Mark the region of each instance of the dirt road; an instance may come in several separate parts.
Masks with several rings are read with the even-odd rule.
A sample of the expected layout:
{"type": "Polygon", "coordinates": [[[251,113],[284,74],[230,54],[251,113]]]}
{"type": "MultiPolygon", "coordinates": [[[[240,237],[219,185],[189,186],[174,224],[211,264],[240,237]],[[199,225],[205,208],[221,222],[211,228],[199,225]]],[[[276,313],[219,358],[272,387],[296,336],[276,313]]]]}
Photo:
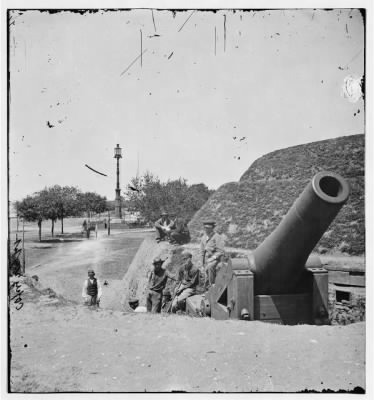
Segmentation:
{"type": "MultiPolygon", "coordinates": [[[[100,232],[98,239],[81,240],[69,242],[62,242],[57,244],[37,243],[29,243],[27,249],[28,263],[31,267],[25,269],[28,276],[37,275],[43,287],[49,287],[67,299],[77,302],[83,301],[81,295],[83,282],[87,275],[88,266],[95,270],[97,276],[102,282],[107,281],[108,285],[102,287],[105,292],[102,306],[106,307],[113,303],[113,308],[117,309],[112,299],[118,294],[119,286],[132,260],[144,238],[149,234],[145,233],[123,232],[113,234],[109,236],[100,232]]],[[[117,300],[119,310],[120,305],[117,300]]]]}

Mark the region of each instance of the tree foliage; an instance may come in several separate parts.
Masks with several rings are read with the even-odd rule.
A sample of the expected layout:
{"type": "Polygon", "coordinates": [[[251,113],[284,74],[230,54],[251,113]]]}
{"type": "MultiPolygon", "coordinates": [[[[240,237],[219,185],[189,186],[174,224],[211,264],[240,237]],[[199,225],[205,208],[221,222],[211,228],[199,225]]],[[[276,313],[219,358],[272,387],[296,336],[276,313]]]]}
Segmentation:
{"type": "Polygon", "coordinates": [[[42,220],[45,219],[44,210],[42,203],[40,194],[38,192],[32,196],[28,196],[21,201],[16,203],[17,214],[29,222],[37,222],[39,230],[39,241],[41,241],[41,234],[42,220]]]}
{"type": "Polygon", "coordinates": [[[32,222],[37,222],[39,229],[39,239],[41,242],[41,226],[43,220],[52,220],[52,237],[54,234],[54,225],[58,218],[61,222],[61,233],[63,233],[63,221],[65,217],[79,216],[84,212],[93,212],[98,213],[107,210],[106,198],[92,192],[82,193],[78,188],[70,186],[63,187],[55,185],[44,189],[31,196],[28,196],[21,201],[16,203],[17,213],[27,221],[32,222]]]}
{"type": "Polygon", "coordinates": [[[189,221],[198,209],[199,210],[213,192],[203,183],[200,184],[188,185],[186,179],[180,178],[177,180],[170,180],[166,182],[161,182],[159,178],[150,172],[146,172],[143,176],[132,178],[131,182],[126,193],[127,204],[134,210],[140,212],[143,217],[148,223],[158,219],[162,210],[170,212],[174,212],[179,216],[189,221]]]}
{"type": "Polygon", "coordinates": [[[85,193],[79,193],[78,196],[78,203],[81,211],[88,213],[92,212],[95,213],[101,213],[108,210],[107,200],[106,197],[101,196],[96,193],[92,192],[87,192],[85,193]]]}

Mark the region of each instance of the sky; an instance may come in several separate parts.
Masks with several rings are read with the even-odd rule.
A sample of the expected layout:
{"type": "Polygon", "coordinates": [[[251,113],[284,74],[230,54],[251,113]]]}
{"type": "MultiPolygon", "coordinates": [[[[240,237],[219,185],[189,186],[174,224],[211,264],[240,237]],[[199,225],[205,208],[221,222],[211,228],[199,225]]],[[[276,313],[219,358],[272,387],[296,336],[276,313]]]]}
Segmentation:
{"type": "Polygon", "coordinates": [[[271,151],[309,142],[365,132],[365,112],[363,98],[350,99],[344,96],[342,89],[347,81],[357,81],[364,73],[364,21],[357,9],[306,10],[288,9],[261,11],[219,10],[215,12],[192,10],[173,12],[165,10],[133,9],[80,14],[67,11],[52,14],[35,10],[12,12],[9,39],[10,91],[9,146],[9,200],[14,201],[54,184],[76,186],[84,191],[93,191],[114,200],[116,180],[116,163],[113,150],[117,143],[123,148],[123,157],[120,161],[120,185],[123,193],[131,178],[148,170],[164,181],[183,177],[191,184],[204,182],[211,190],[231,181],[237,181],[256,159],[271,151]],[[85,164],[106,175],[102,176],[87,168],[85,164]]]}

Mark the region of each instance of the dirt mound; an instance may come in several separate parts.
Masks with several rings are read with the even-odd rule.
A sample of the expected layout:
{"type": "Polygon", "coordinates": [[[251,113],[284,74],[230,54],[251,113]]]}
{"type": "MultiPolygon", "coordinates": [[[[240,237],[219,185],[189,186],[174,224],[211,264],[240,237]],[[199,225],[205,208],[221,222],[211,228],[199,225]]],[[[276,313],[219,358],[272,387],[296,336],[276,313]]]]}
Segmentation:
{"type": "Polygon", "coordinates": [[[74,304],[74,302],[68,300],[58,294],[50,287],[42,287],[37,276],[35,275],[31,277],[28,275],[23,276],[17,276],[10,277],[9,284],[9,296],[10,302],[13,302],[18,309],[22,309],[26,302],[34,302],[43,305],[65,306],[74,304]]]}
{"type": "Polygon", "coordinates": [[[349,200],[317,245],[316,251],[323,253],[327,251],[338,251],[356,255],[363,254],[365,249],[364,187],[365,183],[364,170],[364,135],[353,135],[296,146],[272,152],[256,160],[243,175],[239,182],[232,182],[223,185],[213,194],[205,205],[196,213],[189,226],[193,240],[198,240],[202,232],[202,219],[213,218],[217,221],[217,229],[225,235],[227,246],[254,249],[274,230],[302,191],[316,173],[323,170],[335,172],[347,179],[351,189],[349,200]]]}
{"type": "Polygon", "coordinates": [[[198,250],[189,248],[188,245],[178,246],[173,246],[166,242],[156,243],[154,239],[149,237],[144,240],[135,256],[121,285],[122,287],[121,291],[123,294],[121,301],[122,310],[132,311],[128,304],[130,298],[134,298],[138,299],[141,306],[146,306],[146,299],[148,278],[151,268],[153,259],[159,257],[165,261],[163,266],[170,274],[173,279],[169,279],[166,286],[165,291],[170,290],[171,293],[174,293],[178,272],[182,264],[182,254],[188,249],[193,255],[193,261],[196,266],[197,260],[197,256],[198,250]]]}
{"type": "Polygon", "coordinates": [[[164,242],[158,244],[153,237],[145,238],[132,261],[128,270],[122,282],[122,293],[121,304],[123,309],[127,311],[132,311],[128,304],[129,298],[138,298],[140,305],[145,306],[146,302],[146,292],[149,273],[151,268],[153,259],[159,257],[165,260],[164,267],[167,265],[171,252],[171,248],[168,243],[164,242]]]}

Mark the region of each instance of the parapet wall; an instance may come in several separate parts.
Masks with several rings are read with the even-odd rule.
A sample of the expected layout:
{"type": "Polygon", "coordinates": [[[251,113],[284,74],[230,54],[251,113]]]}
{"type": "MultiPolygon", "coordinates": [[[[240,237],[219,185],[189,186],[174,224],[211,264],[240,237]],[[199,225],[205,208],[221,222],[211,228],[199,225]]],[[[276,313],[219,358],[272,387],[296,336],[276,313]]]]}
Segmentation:
{"type": "Polygon", "coordinates": [[[338,251],[352,255],[362,255],[365,251],[365,141],[364,135],[353,135],[296,146],[272,152],[256,160],[237,182],[226,183],[220,187],[194,216],[189,225],[193,241],[198,241],[202,231],[202,221],[206,218],[217,220],[217,230],[225,236],[227,246],[249,249],[255,249],[276,227],[305,187],[316,173],[323,170],[338,173],[348,181],[351,190],[349,199],[322,238],[314,250],[321,254],[338,251]]]}

